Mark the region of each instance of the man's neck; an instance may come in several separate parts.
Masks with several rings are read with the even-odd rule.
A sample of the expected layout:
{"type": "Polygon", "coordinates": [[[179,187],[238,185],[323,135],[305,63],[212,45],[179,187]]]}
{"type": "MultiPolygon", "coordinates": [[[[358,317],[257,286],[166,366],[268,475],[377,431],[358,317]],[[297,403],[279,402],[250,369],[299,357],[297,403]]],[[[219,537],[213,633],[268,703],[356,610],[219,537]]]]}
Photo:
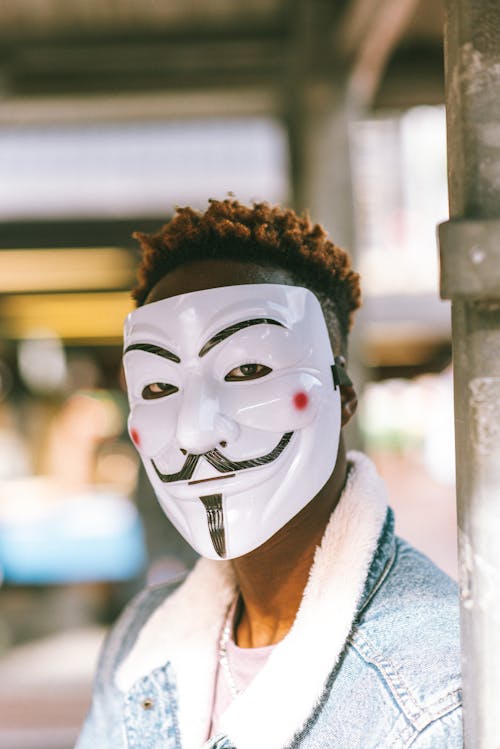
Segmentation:
{"type": "Polygon", "coordinates": [[[260,647],[275,644],[284,638],[292,626],[302,598],[317,547],[320,543],[331,514],[339,499],[346,480],[347,468],[344,446],[341,439],[336,465],[331,477],[319,493],[302,510],[268,541],[254,551],[232,561],[241,597],[241,604],[237,609],[239,614],[235,623],[235,642],[242,647],[260,647]]]}

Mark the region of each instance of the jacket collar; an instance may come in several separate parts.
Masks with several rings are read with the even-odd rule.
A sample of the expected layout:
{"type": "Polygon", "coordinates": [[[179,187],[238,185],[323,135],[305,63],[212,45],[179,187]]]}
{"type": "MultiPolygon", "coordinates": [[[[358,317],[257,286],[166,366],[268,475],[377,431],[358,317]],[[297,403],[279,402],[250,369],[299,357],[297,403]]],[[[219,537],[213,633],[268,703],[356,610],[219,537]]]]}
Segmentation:
{"type": "MultiPolygon", "coordinates": [[[[343,492],[319,546],[295,621],[287,636],[275,647],[265,666],[245,691],[235,699],[221,719],[221,727],[238,749],[280,749],[288,744],[301,729],[320,701],[328,679],[338,662],[357,614],[367,604],[377,588],[387,563],[393,538],[391,519],[387,512],[385,487],[370,460],[362,454],[351,452],[348,456],[352,466],[343,492]]],[[[237,592],[231,563],[201,559],[183,584],[153,614],[143,627],[137,641],[117,672],[116,685],[125,693],[140,678],[169,661],[175,674],[178,690],[179,720],[183,749],[199,749],[205,740],[210,723],[219,639],[228,608],[237,592]]]]}

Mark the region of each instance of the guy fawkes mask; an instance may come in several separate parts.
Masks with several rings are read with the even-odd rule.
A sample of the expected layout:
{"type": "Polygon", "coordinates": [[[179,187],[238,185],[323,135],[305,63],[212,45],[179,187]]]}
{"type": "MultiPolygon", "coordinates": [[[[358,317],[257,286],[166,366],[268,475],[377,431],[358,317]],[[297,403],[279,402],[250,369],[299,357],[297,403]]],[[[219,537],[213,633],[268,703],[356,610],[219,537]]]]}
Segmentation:
{"type": "Polygon", "coordinates": [[[277,532],[315,496],[330,477],[336,462],[341,420],[340,394],[331,345],[321,306],[315,295],[306,288],[275,284],[249,284],[195,291],[144,305],[129,315],[125,325],[124,362],[130,406],[129,430],[163,510],[178,530],[201,555],[214,559],[238,557],[254,550],[277,532]]]}

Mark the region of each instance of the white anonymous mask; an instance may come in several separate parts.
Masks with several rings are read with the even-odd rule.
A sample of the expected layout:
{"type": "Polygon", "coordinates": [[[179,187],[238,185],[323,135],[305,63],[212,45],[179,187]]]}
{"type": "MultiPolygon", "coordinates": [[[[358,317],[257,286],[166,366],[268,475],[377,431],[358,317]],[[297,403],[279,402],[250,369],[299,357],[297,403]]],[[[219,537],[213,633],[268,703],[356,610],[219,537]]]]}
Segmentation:
{"type": "Polygon", "coordinates": [[[195,291],[142,306],[130,314],[125,323],[124,364],[130,405],[129,430],[162,508],[175,527],[201,555],[214,559],[239,557],[260,546],[297,514],[323,487],[335,467],[341,423],[340,394],[337,371],[321,306],[313,293],[305,288],[276,284],[251,284],[195,291]]]}

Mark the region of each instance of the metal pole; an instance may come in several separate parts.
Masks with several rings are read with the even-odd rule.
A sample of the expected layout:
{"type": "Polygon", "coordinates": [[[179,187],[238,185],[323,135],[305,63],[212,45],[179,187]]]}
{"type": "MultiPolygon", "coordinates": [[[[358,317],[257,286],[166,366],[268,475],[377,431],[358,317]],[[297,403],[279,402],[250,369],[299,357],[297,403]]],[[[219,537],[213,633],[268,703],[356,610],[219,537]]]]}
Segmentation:
{"type": "Polygon", "coordinates": [[[459,571],[463,656],[465,746],[469,749],[498,749],[500,745],[500,5],[499,0],[447,0],[445,45],[450,211],[451,220],[439,228],[442,270],[441,295],[452,300],[459,542],[459,571]]]}

